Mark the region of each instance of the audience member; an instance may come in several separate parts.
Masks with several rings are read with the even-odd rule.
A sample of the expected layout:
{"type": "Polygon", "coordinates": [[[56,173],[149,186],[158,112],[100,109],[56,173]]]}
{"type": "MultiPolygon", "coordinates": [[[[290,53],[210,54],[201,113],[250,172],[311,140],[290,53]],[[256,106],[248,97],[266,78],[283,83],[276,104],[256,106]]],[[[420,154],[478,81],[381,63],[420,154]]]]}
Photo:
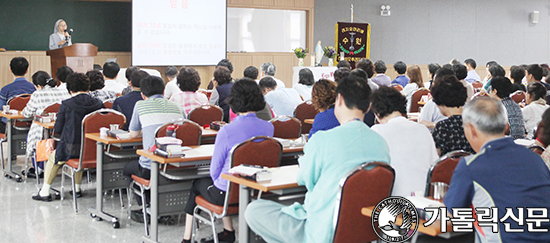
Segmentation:
{"type": "Polygon", "coordinates": [[[302,101],[302,100],[299,94],[295,89],[287,88],[277,89],[277,84],[275,80],[271,77],[268,76],[261,79],[259,83],[260,90],[261,90],[265,97],[265,100],[269,105],[275,114],[275,116],[293,116],[296,108],[302,101]]]}
{"type": "Polygon", "coordinates": [[[132,119],[135,105],[138,101],[143,100],[140,87],[140,81],[150,76],[147,72],[140,70],[139,71],[133,72],[130,78],[131,82],[130,85],[132,89],[132,92],[117,98],[113,103],[112,109],[114,109],[124,114],[126,118],[126,123],[123,129],[127,131],[132,119]]]}
{"type": "Polygon", "coordinates": [[[550,169],[550,109],[547,109],[543,112],[541,120],[538,126],[536,133],[536,139],[533,145],[537,145],[545,149],[541,155],[541,156],[543,160],[549,169],[550,169]]]}
{"type": "Polygon", "coordinates": [[[345,68],[351,70],[351,65],[348,61],[344,60],[340,60],[339,62],[338,60],[337,67],[338,69],[343,68],[345,68]]]}
{"type": "Polygon", "coordinates": [[[408,67],[406,74],[407,76],[410,80],[408,84],[406,85],[402,91],[403,95],[405,95],[407,102],[406,107],[406,111],[410,113],[411,102],[413,94],[418,90],[425,87],[424,86],[421,71],[419,66],[415,65],[409,68],[408,67]]]}
{"type": "Polygon", "coordinates": [[[462,85],[454,75],[447,75],[437,79],[431,91],[433,96],[433,100],[437,105],[442,114],[448,118],[437,123],[434,129],[433,136],[437,150],[439,155],[444,155],[449,152],[456,150],[463,150],[467,152],[474,153],[474,151],[466,139],[462,125],[462,110],[466,100],[467,96],[466,88],[462,85]]]}
{"type": "Polygon", "coordinates": [[[390,86],[391,84],[391,79],[389,76],[385,75],[385,73],[387,69],[386,64],[381,60],[379,60],[374,63],[374,70],[376,74],[377,75],[370,80],[380,86],[390,86]]]}
{"type": "Polygon", "coordinates": [[[286,87],[285,86],[284,82],[274,77],[276,70],[276,68],[274,64],[268,62],[263,64],[262,64],[260,68],[261,72],[260,79],[264,78],[265,77],[271,77],[276,81],[277,85],[277,89],[281,89],[286,87]]]}
{"type": "Polygon", "coordinates": [[[304,204],[296,203],[290,206],[285,206],[276,202],[260,199],[248,205],[245,215],[246,221],[252,230],[268,242],[329,242],[333,239],[334,231],[333,220],[339,183],[342,178],[359,165],[368,162],[377,161],[386,163],[390,162],[389,149],[384,139],[365,125],[361,120],[369,109],[370,103],[371,90],[364,81],[354,76],[349,76],[340,82],[337,88],[337,95],[335,107],[335,114],[341,125],[331,130],[318,132],[305,146],[304,150],[305,154],[298,159],[300,167],[297,178],[297,183],[306,187],[307,191],[304,204]]]}
{"type": "Polygon", "coordinates": [[[467,70],[467,74],[466,78],[463,79],[469,83],[472,83],[476,81],[481,81],[481,79],[480,77],[475,70],[477,66],[476,61],[470,58],[464,61],[464,65],[466,66],[467,70]]]}
{"type": "Polygon", "coordinates": [[[338,68],[334,73],[334,79],[337,84],[346,77],[350,75],[351,70],[346,68],[338,68]]]}
{"type": "MultiPolygon", "coordinates": [[[[196,205],[195,198],[200,195],[211,203],[218,205],[224,204],[228,181],[221,178],[222,174],[227,173],[230,167],[230,152],[234,146],[246,140],[256,136],[273,136],[274,128],[272,124],[266,121],[257,118],[255,112],[261,110],[265,105],[265,101],[263,96],[255,81],[246,77],[234,83],[228,98],[228,103],[233,111],[237,112],[239,116],[231,123],[221,128],[217,134],[210,166],[210,177],[198,179],[194,181],[185,210],[187,212],[183,242],[190,243],[193,216],[193,212],[196,205]]],[[[232,225],[231,218],[228,216],[223,218],[224,231],[217,236],[220,241],[231,243],[235,241],[235,232],[232,225]]]]}
{"type": "MultiPolygon", "coordinates": [[[[515,144],[512,138],[508,138],[504,136],[507,121],[505,107],[497,100],[486,97],[481,97],[473,100],[466,105],[463,112],[464,122],[464,131],[468,140],[472,147],[479,154],[462,158],[455,168],[450,185],[443,201],[450,214],[456,215],[458,208],[475,208],[479,219],[480,209],[490,214],[491,208],[498,211],[498,215],[492,217],[501,220],[495,227],[481,225],[474,227],[476,231],[476,238],[480,242],[550,242],[550,234],[544,233],[535,233],[528,229],[532,226],[522,220],[519,223],[506,215],[530,215],[533,208],[547,209],[550,195],[550,172],[538,155],[530,151],[523,146],[515,144]],[[508,228],[521,230],[522,233],[511,233],[508,228]]],[[[537,229],[548,231],[549,226],[546,222],[541,225],[537,225],[537,229]]]]}
{"type": "MultiPolygon", "coordinates": [[[[441,121],[447,119],[447,117],[443,115],[432,98],[422,107],[418,120],[419,124],[425,125],[431,132],[435,127],[436,123],[441,121]]],[[[450,69],[446,68],[439,68],[435,75],[432,87],[440,80],[447,75],[455,75],[454,71],[450,69]]],[[[433,93],[431,91],[432,95],[433,97],[433,93]]]]}
{"type": "Polygon", "coordinates": [[[529,139],[533,138],[534,132],[542,118],[542,115],[546,109],[550,107],[546,103],[545,97],[546,95],[546,90],[542,84],[538,82],[533,82],[528,85],[528,87],[525,100],[527,105],[522,110],[525,126],[527,133],[527,138],[529,139]]]}
{"type": "Polygon", "coordinates": [[[448,63],[452,66],[457,64],[461,64],[461,63],[458,59],[454,58],[448,63]]]}
{"type": "Polygon", "coordinates": [[[314,76],[311,70],[307,68],[302,68],[299,72],[299,79],[298,83],[293,86],[293,87],[300,95],[304,101],[307,100],[311,100],[312,96],[312,88],[315,82],[314,77],[314,76]]]}
{"type": "Polygon", "coordinates": [[[488,90],[491,85],[492,79],[496,77],[504,77],[505,75],[505,71],[503,67],[498,64],[494,63],[496,64],[490,64],[488,68],[488,74],[490,78],[487,82],[484,87],[484,90],[488,90]]]}
{"type": "Polygon", "coordinates": [[[178,73],[178,69],[174,66],[168,66],[164,72],[166,77],[169,81],[166,85],[165,88],[164,95],[166,99],[171,99],[173,95],[178,94],[182,92],[178,86],[177,81],[178,73]]]}
{"type": "MultiPolygon", "coordinates": [[[[541,82],[545,87],[548,91],[550,88],[550,84],[541,81],[543,76],[543,70],[541,66],[537,64],[531,64],[533,65],[529,65],[527,70],[526,79],[527,83],[536,82],[541,82]]],[[[548,92],[546,98],[548,102],[548,92]]]]}
{"type": "Polygon", "coordinates": [[[512,90],[512,92],[514,92],[518,90],[525,91],[526,91],[526,89],[525,85],[522,84],[522,81],[525,76],[526,71],[522,68],[524,67],[513,65],[515,66],[511,66],[510,71],[510,78],[513,83],[512,90]]]}
{"type": "MultiPolygon", "coordinates": [[[[104,107],[103,103],[87,94],[90,87],[90,80],[84,73],[73,73],[67,79],[67,87],[72,97],[63,101],[62,102],[58,112],[54,127],[54,133],[60,134],[60,139],[57,143],[55,151],[51,153],[45,167],[44,178],[45,179],[41,189],[37,195],[32,196],[32,200],[45,201],[53,201],[49,191],[60,167],[67,161],[74,158],[79,158],[80,154],[81,138],[81,126],[83,118],[88,114],[104,107]]],[[[82,178],[82,171],[76,173],[74,178],[76,190],[76,196],[81,197],[82,195],[80,186],[82,178]]]]}
{"type": "Polygon", "coordinates": [[[404,87],[409,83],[409,78],[405,75],[407,68],[406,64],[403,62],[401,61],[399,61],[394,64],[394,69],[398,75],[391,83],[392,84],[398,84],[404,87]]]}
{"type": "MultiPolygon", "coordinates": [[[[42,115],[45,108],[51,105],[62,101],[71,97],[67,91],[58,89],[56,80],[52,79],[48,73],[43,71],[38,71],[32,75],[32,81],[37,90],[33,92],[27,104],[21,114],[29,119],[36,115],[42,115]]],[[[26,150],[26,154],[27,158],[33,158],[33,153],[36,147],[36,142],[43,140],[44,128],[36,123],[32,123],[27,137],[26,150]]],[[[34,172],[33,167],[32,169],[27,176],[28,176],[34,172]]]]}
{"type": "Polygon", "coordinates": [[[229,112],[230,108],[228,102],[227,104],[226,99],[230,93],[231,87],[233,84],[231,75],[231,71],[227,68],[223,66],[219,66],[214,72],[214,86],[215,88],[212,93],[209,102],[210,104],[220,106],[223,110],[223,121],[229,123],[229,112]]]}
{"type": "Polygon", "coordinates": [[[491,77],[491,73],[489,71],[489,67],[492,65],[499,64],[495,61],[490,61],[488,62],[487,62],[485,66],[486,68],[486,75],[483,81],[483,84],[486,85],[488,81],[489,81],[491,77]]]}
{"type": "Polygon", "coordinates": [[[516,139],[525,137],[525,127],[524,122],[523,115],[521,111],[521,107],[509,97],[512,85],[509,79],[505,77],[500,76],[496,76],[491,79],[491,84],[490,89],[488,93],[490,97],[501,100],[504,105],[506,109],[510,127],[510,136],[516,139]]]}
{"type": "MultiPolygon", "coordinates": [[[[10,62],[10,69],[15,78],[13,82],[4,86],[0,91],[0,108],[7,104],[9,100],[19,95],[24,94],[32,94],[36,89],[34,85],[28,81],[24,76],[27,74],[29,65],[28,61],[23,57],[14,57],[10,62]]],[[[3,117],[0,123],[0,133],[5,133],[6,123],[7,119],[3,117]]]]}
{"type": "MultiPolygon", "coordinates": [[[[372,82],[368,82],[367,76],[366,72],[361,69],[355,69],[350,72],[350,76],[354,76],[359,78],[368,84],[371,89],[371,91],[373,90],[377,90],[378,86],[375,84],[372,82]],[[372,85],[376,85],[374,88],[372,85]]],[[[370,127],[374,125],[376,119],[372,110],[369,110],[365,115],[363,121],[370,127]]]]}
{"type": "Polygon", "coordinates": [[[467,102],[471,99],[475,92],[473,87],[472,84],[465,80],[465,79],[467,76],[467,68],[465,65],[459,64],[455,64],[452,68],[456,75],[458,80],[462,83],[467,90],[467,98],[466,102],[467,102]]]}
{"type": "Polygon", "coordinates": [[[541,82],[546,82],[547,78],[547,77],[550,73],[550,68],[548,64],[540,64],[541,68],[542,66],[543,74],[543,78],[542,76],[541,82]]]}
{"type": "Polygon", "coordinates": [[[66,91],[68,95],[69,94],[69,90],[67,89],[66,82],[68,76],[74,73],[74,72],[71,67],[66,66],[62,66],[58,68],[56,74],[57,80],[59,81],[58,85],[59,84],[57,88],[66,91]]]}
{"type": "Polygon", "coordinates": [[[322,79],[313,85],[312,96],[312,104],[315,109],[320,112],[315,116],[315,118],[308,136],[309,140],[316,132],[320,131],[329,130],[340,125],[334,113],[334,104],[336,97],[336,84],[330,80],[322,79]]]}
{"type": "Polygon", "coordinates": [[[126,86],[116,81],[120,68],[118,64],[114,62],[106,62],[103,67],[103,74],[105,78],[105,87],[102,89],[113,91],[118,94],[122,93],[123,90],[126,86]]]}
{"type": "Polygon", "coordinates": [[[103,87],[105,87],[105,81],[103,76],[100,71],[95,70],[91,70],[86,73],[90,81],[90,90],[88,94],[92,97],[98,99],[103,102],[113,102],[117,97],[117,93],[111,90],[107,90],[103,87]]]}
{"type": "Polygon", "coordinates": [[[249,78],[258,82],[259,82],[258,79],[259,71],[256,67],[252,66],[248,66],[248,67],[244,69],[243,73],[244,77],[249,78]]]}
{"type": "Polygon", "coordinates": [[[180,71],[176,79],[178,87],[181,92],[173,95],[170,101],[174,102],[180,106],[186,115],[194,108],[204,104],[208,104],[208,98],[204,93],[198,92],[201,82],[199,73],[193,68],[183,67],[180,71]]]}
{"type": "Polygon", "coordinates": [[[432,63],[428,65],[428,69],[430,74],[429,88],[430,90],[433,85],[433,83],[434,77],[436,73],[441,67],[439,64],[435,63],[432,63]]]}
{"type": "Polygon", "coordinates": [[[392,192],[392,196],[400,196],[405,197],[413,195],[424,195],[426,178],[428,171],[433,163],[437,160],[438,156],[434,142],[428,129],[424,126],[415,122],[411,121],[406,118],[407,114],[406,109],[407,100],[399,91],[391,87],[380,87],[380,89],[374,92],[372,98],[372,109],[380,124],[372,126],[372,129],[383,137],[388,144],[390,150],[391,164],[396,172],[396,178],[392,192]]]}
{"type": "Polygon", "coordinates": [[[357,65],[356,70],[361,70],[365,72],[366,76],[366,82],[368,82],[369,86],[370,87],[372,91],[377,90],[379,86],[375,83],[370,80],[374,74],[374,66],[372,62],[369,59],[363,58],[357,62],[356,67],[357,65]]]}
{"type": "Polygon", "coordinates": [[[121,94],[121,95],[125,95],[130,93],[131,91],[132,93],[131,77],[134,72],[140,71],[140,68],[135,66],[131,66],[127,68],[125,72],[125,77],[127,80],[127,85],[123,90],[121,94]]]}
{"type": "MultiPolygon", "coordinates": [[[[230,77],[231,76],[234,70],[232,63],[227,59],[223,59],[219,61],[215,68],[224,67],[228,69],[230,73],[230,77]]],[[[217,85],[215,85],[214,80],[215,79],[211,80],[207,87],[208,91],[209,90],[215,89],[217,85]]],[[[233,79],[231,79],[231,82],[233,82],[233,79]]]]}

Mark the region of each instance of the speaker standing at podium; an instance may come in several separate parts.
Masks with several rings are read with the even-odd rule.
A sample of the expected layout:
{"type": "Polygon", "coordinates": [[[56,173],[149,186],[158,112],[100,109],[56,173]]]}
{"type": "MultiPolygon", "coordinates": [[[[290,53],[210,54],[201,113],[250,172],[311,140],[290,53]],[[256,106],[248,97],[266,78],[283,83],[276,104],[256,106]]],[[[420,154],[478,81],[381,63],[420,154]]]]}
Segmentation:
{"type": "Polygon", "coordinates": [[[56,21],[54,28],[54,33],[51,34],[49,38],[49,49],[51,50],[60,48],[72,45],[71,38],[72,29],[68,31],[67,30],[67,26],[66,22],[62,19],[60,19],[56,21]]]}

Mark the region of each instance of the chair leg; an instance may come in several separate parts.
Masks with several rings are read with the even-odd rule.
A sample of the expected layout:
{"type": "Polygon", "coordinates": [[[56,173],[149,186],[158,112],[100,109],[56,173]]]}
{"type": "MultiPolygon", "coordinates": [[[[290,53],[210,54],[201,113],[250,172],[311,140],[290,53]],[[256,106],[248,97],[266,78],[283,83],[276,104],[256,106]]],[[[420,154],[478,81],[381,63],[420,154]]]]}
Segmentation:
{"type": "Polygon", "coordinates": [[[61,183],[60,197],[63,202],[64,198],[64,192],[65,176],[64,169],[63,167],[65,166],[62,166],[61,183]]]}
{"type": "Polygon", "coordinates": [[[130,223],[131,219],[131,209],[132,205],[133,193],[132,186],[133,188],[133,183],[131,183],[129,188],[126,188],[128,196],[128,201],[127,216],[130,223]]]}
{"type": "Polygon", "coordinates": [[[5,162],[3,150],[3,145],[2,145],[4,141],[5,140],[1,140],[0,143],[0,152],[1,156],[2,168],[3,172],[5,169],[5,162]]]}
{"type": "Polygon", "coordinates": [[[75,212],[75,214],[78,214],[78,208],[77,204],[76,189],[75,176],[75,172],[73,169],[72,173],[72,177],[71,179],[72,181],[73,201],[75,212]]]}
{"type": "Polygon", "coordinates": [[[89,169],[87,172],[87,177],[88,183],[91,183],[91,173],[89,169]]]}
{"type": "MultiPolygon", "coordinates": [[[[30,156],[26,156],[25,161],[25,170],[24,168],[25,174],[25,182],[27,182],[29,169],[28,163],[30,156]]],[[[38,172],[35,168],[35,174],[38,178],[38,172]]]]}
{"type": "Polygon", "coordinates": [[[144,220],[144,224],[146,236],[149,236],[149,231],[147,218],[146,203],[145,190],[143,187],[143,185],[139,185],[140,187],[141,196],[142,200],[142,209],[144,220]]]}
{"type": "Polygon", "coordinates": [[[215,218],[210,211],[209,213],[208,211],[211,221],[211,226],[213,234],[214,243],[219,243],[217,236],[216,224],[215,223],[215,218]]]}
{"type": "Polygon", "coordinates": [[[122,189],[118,189],[119,193],[120,202],[121,206],[121,208],[124,208],[125,204],[124,206],[123,198],[122,189]]]}
{"type": "Polygon", "coordinates": [[[197,231],[198,221],[199,219],[194,215],[198,214],[198,207],[195,207],[194,210],[193,214],[192,229],[190,242],[195,242],[195,238],[197,231]]]}

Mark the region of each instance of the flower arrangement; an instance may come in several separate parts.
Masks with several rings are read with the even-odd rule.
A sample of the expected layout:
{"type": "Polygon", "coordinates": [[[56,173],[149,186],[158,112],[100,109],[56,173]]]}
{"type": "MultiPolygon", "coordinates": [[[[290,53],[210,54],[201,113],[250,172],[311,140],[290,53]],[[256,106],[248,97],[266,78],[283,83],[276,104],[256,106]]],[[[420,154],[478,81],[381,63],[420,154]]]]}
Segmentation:
{"type": "Polygon", "coordinates": [[[293,50],[297,58],[305,58],[305,55],[306,57],[308,51],[307,48],[303,49],[305,48],[298,47],[294,49],[293,50]]]}
{"type": "Polygon", "coordinates": [[[323,52],[324,56],[330,59],[332,59],[336,58],[336,54],[337,55],[335,48],[334,50],[334,47],[330,46],[326,46],[323,48],[323,52]]]}

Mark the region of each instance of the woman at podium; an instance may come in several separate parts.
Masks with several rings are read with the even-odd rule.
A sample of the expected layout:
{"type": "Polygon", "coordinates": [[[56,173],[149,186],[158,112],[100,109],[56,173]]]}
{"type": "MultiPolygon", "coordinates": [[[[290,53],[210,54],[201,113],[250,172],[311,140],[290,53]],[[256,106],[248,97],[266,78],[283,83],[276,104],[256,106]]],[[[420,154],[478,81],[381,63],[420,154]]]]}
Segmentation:
{"type": "Polygon", "coordinates": [[[60,19],[56,21],[54,28],[54,32],[50,35],[49,40],[49,49],[51,50],[61,48],[63,47],[72,45],[70,32],[71,31],[67,32],[67,26],[66,22],[62,19],[60,19]]]}

